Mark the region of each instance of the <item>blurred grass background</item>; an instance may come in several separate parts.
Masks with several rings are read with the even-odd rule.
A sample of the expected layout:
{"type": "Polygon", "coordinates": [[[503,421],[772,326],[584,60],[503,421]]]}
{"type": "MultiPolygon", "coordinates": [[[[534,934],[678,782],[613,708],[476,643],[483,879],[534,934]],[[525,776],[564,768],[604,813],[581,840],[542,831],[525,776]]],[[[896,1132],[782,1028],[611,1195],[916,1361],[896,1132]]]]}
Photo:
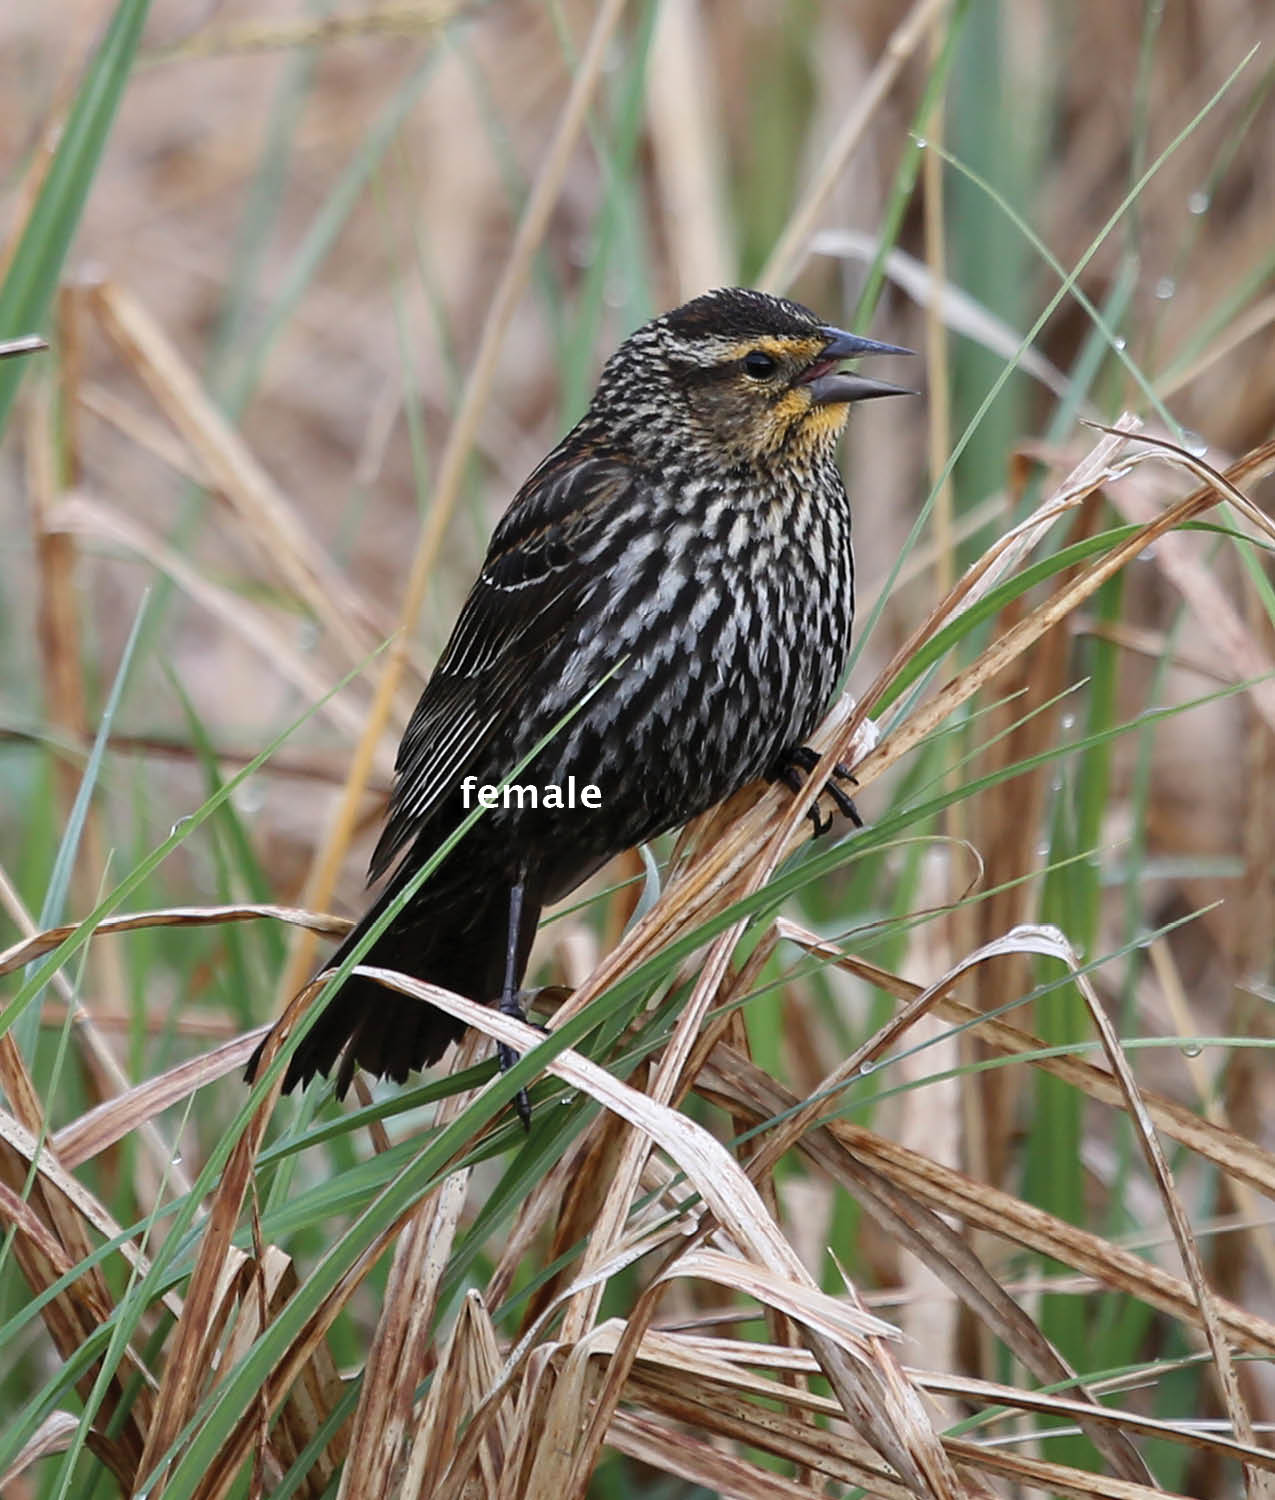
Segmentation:
{"type": "MultiPolygon", "coordinates": [[[[1094,441],[1076,420],[1133,410],[1219,467],[1274,435],[1275,16],[1261,0],[930,4],[629,0],[497,351],[450,518],[437,509],[440,470],[487,320],[600,7],[571,0],[347,5],[11,0],[0,15],[0,337],[42,331],[53,349],[28,360],[0,447],[0,863],[10,937],[86,913],[132,871],[128,908],[259,899],[356,913],[396,736],[514,488],[583,408],[603,358],[639,321],[715,283],[764,281],[839,321],[918,350],[927,401],[881,403],[852,422],[845,463],[856,515],[861,614],[851,689],[872,680],[963,567],[1040,497],[1044,464],[1074,462],[1094,441]],[[177,380],[170,356],[186,364],[357,606],[345,641],[281,570],[280,537],[245,519],[162,399],[177,380]],[[350,840],[329,837],[422,529],[437,528],[418,620],[350,840]],[[150,874],[144,858],[352,670],[331,711],[314,712],[150,874]],[[62,211],[25,281],[19,240],[52,183],[62,211]],[[168,353],[121,335],[116,291],[168,353]],[[81,156],[58,156],[78,108],[86,118],[81,156]],[[332,846],[343,856],[330,898],[315,872],[332,846]],[[862,128],[842,160],[837,140],[862,110],[862,128]],[[874,83],[902,35],[897,75],[874,83]]],[[[1270,1004],[1275,987],[1275,766],[1270,719],[1238,684],[1265,675],[1272,648],[1270,567],[1248,546],[1208,533],[1159,544],[861,803],[871,821],[1043,751],[1037,771],[901,823],[906,836],[805,886],[787,909],[922,985],[1017,921],[1055,921],[1088,961],[1144,1082],[1271,1148],[1270,1004]],[[1209,586],[1244,625],[1242,652],[1208,624],[1209,586]],[[984,896],[940,913],[978,878],[984,896]]],[[[1058,1080],[999,1067],[937,1020],[928,1046],[905,1051],[855,1092],[852,1117],[1175,1270],[1161,1211],[1127,1128],[1058,1080]]],[[[14,1024],[53,1131],[106,1097],[271,1017],[308,963],[285,928],[159,928],[100,942],[14,1024]],[[66,1021],[71,994],[92,1014],[98,1053],[66,1021]]],[[[906,1362],[1009,1379],[1013,1361],[850,1196],[786,1162],[778,1205],[801,1258],[830,1292],[845,1272],[914,1338],[906,1362]]],[[[1220,1413],[1181,1326],[1057,1263],[986,1242],[973,1239],[1081,1372],[1185,1359],[1144,1397],[1145,1410],[1182,1423],[1220,1413]]],[[[804,1095],[888,1012],[881,991],[788,955],[744,1009],[753,1059],[804,1095]]],[[[1207,1166],[1178,1164],[1214,1287],[1261,1317],[1275,1317],[1269,1204],[1207,1166]]],[[[337,1128],[271,1182],[272,1231],[305,1270],[372,1187],[363,1139],[337,1128]]],[[[616,863],[591,901],[547,926],[537,953],[544,982],[580,982],[632,911],[637,859],[616,863]]],[[[38,1390],[58,1371],[7,1245],[0,1271],[0,1405],[34,1433],[38,1390]]],[[[234,1075],[155,1122],[178,1159],[165,1192],[180,1196],[242,1104],[234,1075]]],[[[83,1168],[123,1225],[158,1204],[147,1145],[131,1134],[83,1168]]],[[[1144,1449],[1160,1482],[1194,1496],[1239,1493],[1237,1465],[1154,1441],[1144,1449]]],[[[26,1470],[15,1495],[106,1492],[83,1442],[26,1470]]],[[[595,1494],[691,1495],[691,1484],[612,1452],[593,1475],[595,1494]]],[[[336,1366],[360,1368],[384,1278],[380,1270],[331,1331],[336,1366]]],[[[961,993],[989,1011],[1057,975],[1019,954],[961,993]]],[[[1038,995],[1031,1026],[1050,1044],[1086,1046],[1090,1032],[1075,992],[1038,995]]],[[[439,1318],[492,1272],[503,1225],[472,1235],[439,1318]]],[[[1241,1375],[1256,1421],[1275,1420],[1275,1380],[1260,1362],[1241,1375]]],[[[1063,1434],[1045,1452],[1089,1468],[1088,1439],[1063,1434]]],[[[668,1298],[687,1317],[718,1304],[700,1287],[668,1298]]],[[[960,640],[945,675],[1015,614],[960,640]]],[[[1147,518],[1098,504],[1086,531],[1147,518]]],[[[606,1308],[628,1306],[641,1274],[614,1277],[606,1308]]],[[[727,1117],[695,1101],[698,1117],[729,1136],[727,1117]]]]}

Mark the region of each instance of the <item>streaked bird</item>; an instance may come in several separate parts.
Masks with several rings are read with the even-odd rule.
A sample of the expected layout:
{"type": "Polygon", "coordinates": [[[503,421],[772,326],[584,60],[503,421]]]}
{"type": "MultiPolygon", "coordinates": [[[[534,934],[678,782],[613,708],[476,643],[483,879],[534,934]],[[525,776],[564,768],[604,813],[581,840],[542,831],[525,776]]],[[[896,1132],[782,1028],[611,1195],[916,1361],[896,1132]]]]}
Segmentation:
{"type": "MultiPolygon", "coordinates": [[[[608,360],[586,415],[529,477],[496,527],[482,568],[402,739],[387,821],[371,861],[370,881],[386,880],[375,901],[329,962],[335,966],[466,815],[462,786],[499,785],[574,708],[575,714],[517,776],[518,784],[597,786],[598,807],[496,806],[467,831],[363,959],[520,1014],[519,992],[542,906],[560,900],[617,853],[680,825],[756,779],[781,780],[797,790],[816,758],[805,742],[830,704],[849,652],[854,603],[851,508],[835,456],[851,403],[904,392],[838,367],[857,356],[909,353],[829,326],[800,303],[734,287],[710,292],[638,328],[608,360]]],[[[342,1094],[357,1067],[398,1080],[438,1059],[464,1029],[453,1017],[356,975],[345,981],[288,1063],[286,1089],[335,1069],[342,1094]]],[[[834,782],[828,790],[853,817],[853,803],[834,782]]]]}

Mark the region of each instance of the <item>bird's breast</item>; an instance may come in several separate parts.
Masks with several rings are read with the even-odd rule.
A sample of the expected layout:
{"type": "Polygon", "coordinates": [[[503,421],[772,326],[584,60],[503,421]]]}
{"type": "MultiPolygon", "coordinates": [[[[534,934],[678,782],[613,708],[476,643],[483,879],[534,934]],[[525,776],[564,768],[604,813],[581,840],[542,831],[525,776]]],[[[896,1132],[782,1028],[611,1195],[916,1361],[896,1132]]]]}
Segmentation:
{"type": "Polygon", "coordinates": [[[628,534],[626,545],[613,556],[596,556],[600,579],[579,638],[564,642],[554,684],[545,695],[543,717],[577,711],[543,758],[555,777],[590,775],[611,812],[598,818],[599,833],[620,847],[685,821],[765,772],[784,748],[805,740],[832,697],[848,651],[853,607],[853,574],[848,506],[838,473],[834,485],[825,483],[779,495],[702,484],[628,534]]]}

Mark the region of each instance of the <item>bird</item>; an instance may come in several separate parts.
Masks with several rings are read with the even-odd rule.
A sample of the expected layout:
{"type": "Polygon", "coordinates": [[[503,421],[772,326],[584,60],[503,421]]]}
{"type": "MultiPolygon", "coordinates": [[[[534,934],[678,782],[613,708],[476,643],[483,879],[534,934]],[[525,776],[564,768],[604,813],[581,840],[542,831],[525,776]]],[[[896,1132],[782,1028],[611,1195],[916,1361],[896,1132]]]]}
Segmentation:
{"type": "MultiPolygon", "coordinates": [[[[620,853],[683,824],[756,780],[780,781],[797,791],[818,757],[806,742],[834,697],[848,658],[855,605],[851,507],[835,453],[852,403],[910,392],[840,368],[849,358],[912,352],[845,332],[795,301],[739,286],[711,290],[637,328],[606,361],[586,414],[526,479],[493,531],[486,557],[403,735],[384,828],[371,858],[368,883],[385,885],[326,965],[334,969],[473,809],[475,788],[501,787],[518,767],[517,785],[546,788],[541,798],[495,796],[362,958],[522,1016],[521,985],[540,914],[620,853]],[[593,788],[588,804],[546,791],[593,788]]],[[[343,1097],[357,1068],[397,1082],[438,1061],[465,1025],[445,1012],[352,973],[333,995],[287,1063],[285,1091],[336,1070],[335,1091],[343,1097]]],[[[849,794],[833,780],[827,788],[843,811],[859,821],[849,794]]],[[[254,1053],[245,1076],[255,1079],[268,1039],[254,1053]]],[[[502,1067],[517,1055],[501,1047],[502,1067]]]]}

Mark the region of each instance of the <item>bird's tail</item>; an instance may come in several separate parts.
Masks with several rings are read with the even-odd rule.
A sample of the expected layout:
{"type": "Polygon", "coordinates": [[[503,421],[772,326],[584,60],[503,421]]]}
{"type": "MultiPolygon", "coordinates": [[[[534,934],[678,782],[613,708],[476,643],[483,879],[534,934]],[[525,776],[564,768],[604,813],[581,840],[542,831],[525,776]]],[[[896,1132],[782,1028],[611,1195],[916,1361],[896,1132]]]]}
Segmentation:
{"type": "MultiPolygon", "coordinates": [[[[283,1086],[285,1092],[321,1074],[330,1074],[340,1058],[336,1092],[343,1097],[357,1067],[402,1083],[410,1072],[435,1063],[466,1028],[463,1023],[434,1006],[398,993],[358,974],[347,977],[290,1059],[283,1086]]],[[[455,891],[431,878],[362,958],[361,963],[398,971],[487,1003],[500,994],[506,952],[510,887],[497,880],[481,891],[471,881],[455,891]]],[[[394,878],[323,967],[337,967],[402,887],[404,877],[394,878]]],[[[519,982],[539,915],[539,905],[524,903],[518,974],[519,982]]],[[[247,1066],[245,1077],[253,1081],[266,1043],[262,1042],[247,1066]]]]}

